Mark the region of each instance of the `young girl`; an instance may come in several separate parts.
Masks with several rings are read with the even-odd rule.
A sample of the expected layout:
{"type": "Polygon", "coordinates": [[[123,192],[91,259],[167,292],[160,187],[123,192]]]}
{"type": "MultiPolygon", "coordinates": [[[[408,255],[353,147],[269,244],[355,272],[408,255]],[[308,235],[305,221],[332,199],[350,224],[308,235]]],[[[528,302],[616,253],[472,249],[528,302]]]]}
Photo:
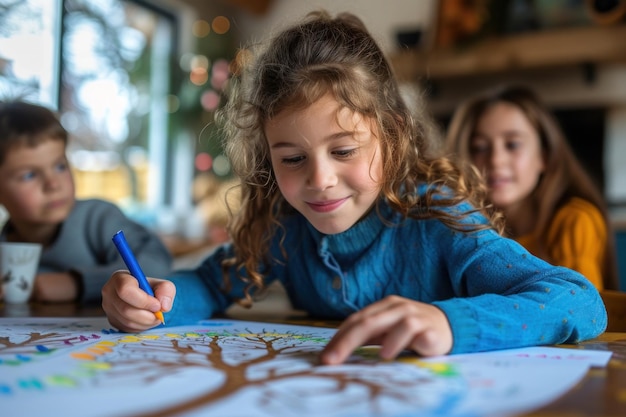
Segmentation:
{"type": "Polygon", "coordinates": [[[558,124],[548,109],[530,89],[519,86],[509,86],[484,93],[460,106],[452,119],[447,135],[447,149],[462,159],[473,163],[484,175],[488,184],[490,201],[505,214],[507,234],[535,255],[551,263],[568,267],[581,273],[599,289],[617,289],[617,271],[614,238],[602,196],[589,178],[571,150],[558,124]]]}
{"type": "Polygon", "coordinates": [[[126,272],[117,271],[103,289],[103,305],[111,324],[125,331],[141,331],[160,324],[153,313],[163,309],[168,325],[187,323],[223,312],[235,299],[249,301],[252,294],[273,280],[280,280],[294,306],[318,317],[346,319],[320,356],[324,364],[342,363],[355,348],[367,343],[381,344],[380,357],[392,358],[405,348],[423,355],[484,351],[494,349],[578,341],[598,336],[606,327],[606,311],[596,289],[581,275],[567,268],[555,267],[533,256],[514,241],[501,237],[489,222],[490,215],[481,203],[478,177],[466,177],[447,160],[430,158],[425,152],[426,120],[414,119],[402,100],[392,71],[378,46],[357,18],[345,13],[334,19],[321,11],[277,35],[255,61],[241,53],[231,84],[230,99],[226,112],[226,150],[241,181],[242,205],[231,225],[232,244],[221,245],[196,270],[180,272],[164,280],[151,279],[156,297],[150,297],[138,288],[136,280],[126,272]]]}

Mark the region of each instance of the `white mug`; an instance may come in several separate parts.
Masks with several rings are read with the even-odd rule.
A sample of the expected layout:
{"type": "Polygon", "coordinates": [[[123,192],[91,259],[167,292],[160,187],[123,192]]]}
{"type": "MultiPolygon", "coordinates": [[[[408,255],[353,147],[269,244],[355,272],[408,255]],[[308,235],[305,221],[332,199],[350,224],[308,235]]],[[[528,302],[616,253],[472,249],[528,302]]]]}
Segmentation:
{"type": "Polygon", "coordinates": [[[8,303],[23,303],[28,302],[32,294],[42,249],[42,245],[37,243],[9,242],[0,242],[0,278],[2,286],[3,300],[8,303]]]}

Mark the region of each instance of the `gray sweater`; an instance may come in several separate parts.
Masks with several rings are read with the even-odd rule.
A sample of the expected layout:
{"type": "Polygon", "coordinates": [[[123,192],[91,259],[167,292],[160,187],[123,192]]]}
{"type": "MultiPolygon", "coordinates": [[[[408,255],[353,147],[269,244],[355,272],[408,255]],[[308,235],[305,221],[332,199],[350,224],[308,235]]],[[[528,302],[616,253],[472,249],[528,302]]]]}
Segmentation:
{"type": "MultiPolygon", "coordinates": [[[[172,267],[172,257],[158,236],[139,224],[131,220],[114,204],[96,199],[88,200],[78,200],[67,219],[61,224],[57,235],[52,243],[43,249],[38,272],[71,272],[80,278],[81,291],[79,299],[83,302],[99,302],[101,298],[101,288],[115,270],[127,268],[118,253],[112,241],[113,234],[122,229],[126,238],[146,276],[161,277],[169,273],[172,267]]],[[[6,240],[7,232],[12,228],[10,218],[3,228],[0,240],[6,240]]]]}

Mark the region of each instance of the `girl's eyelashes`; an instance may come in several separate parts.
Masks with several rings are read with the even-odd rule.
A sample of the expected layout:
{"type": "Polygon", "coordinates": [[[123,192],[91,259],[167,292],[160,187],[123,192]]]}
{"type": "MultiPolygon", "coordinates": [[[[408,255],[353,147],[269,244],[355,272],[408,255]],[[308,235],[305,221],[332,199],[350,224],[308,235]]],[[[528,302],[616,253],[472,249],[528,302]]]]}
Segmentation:
{"type": "Polygon", "coordinates": [[[521,141],[513,140],[506,142],[506,149],[509,150],[513,151],[519,149],[522,145],[521,141]]]}
{"type": "MultiPolygon", "coordinates": [[[[308,158],[304,155],[284,157],[283,156],[280,160],[282,164],[290,166],[295,166],[301,164],[308,158]]],[[[347,159],[353,156],[358,152],[358,148],[350,148],[348,149],[335,150],[331,152],[333,156],[338,159],[347,159]]]]}
{"type": "Polygon", "coordinates": [[[304,156],[295,156],[293,157],[286,157],[281,159],[281,162],[286,165],[292,165],[290,166],[296,165],[302,162],[305,158],[304,156]]]}
{"type": "Polygon", "coordinates": [[[487,143],[481,142],[473,142],[472,144],[471,142],[469,149],[471,154],[481,154],[486,152],[489,150],[489,146],[487,143]]]}
{"type": "Polygon", "coordinates": [[[347,158],[354,155],[357,151],[357,148],[351,148],[349,149],[345,149],[333,151],[333,154],[341,158],[347,158]]]}

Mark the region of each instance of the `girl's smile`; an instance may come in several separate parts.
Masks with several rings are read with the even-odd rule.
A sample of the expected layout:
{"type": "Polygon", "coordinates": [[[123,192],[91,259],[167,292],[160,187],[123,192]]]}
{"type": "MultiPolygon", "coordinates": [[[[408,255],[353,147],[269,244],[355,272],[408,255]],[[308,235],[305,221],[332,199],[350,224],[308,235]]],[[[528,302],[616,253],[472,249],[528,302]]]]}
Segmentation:
{"type": "Polygon", "coordinates": [[[315,202],[308,202],[309,206],[315,211],[322,212],[330,212],[336,209],[342,205],[348,198],[343,199],[335,200],[331,200],[315,202]]]}
{"type": "Polygon", "coordinates": [[[490,175],[487,180],[489,187],[495,191],[496,189],[504,187],[511,183],[511,179],[507,177],[498,176],[494,176],[490,175]]]}

